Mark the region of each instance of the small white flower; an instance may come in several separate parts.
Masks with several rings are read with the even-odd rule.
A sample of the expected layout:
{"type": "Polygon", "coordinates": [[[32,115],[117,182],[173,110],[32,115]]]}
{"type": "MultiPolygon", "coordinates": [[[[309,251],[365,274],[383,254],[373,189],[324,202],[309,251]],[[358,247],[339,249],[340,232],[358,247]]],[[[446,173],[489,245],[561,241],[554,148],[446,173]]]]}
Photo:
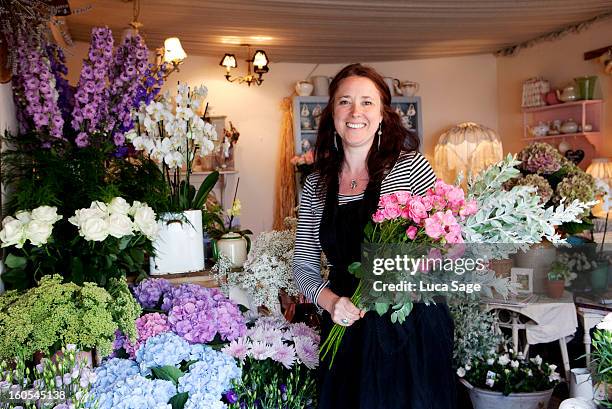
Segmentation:
{"type": "Polygon", "coordinates": [[[539,366],[543,363],[541,362],[543,362],[541,357],[538,354],[535,358],[532,358],[529,360],[539,366]]]}
{"type": "Polygon", "coordinates": [[[463,367],[459,367],[457,370],[457,375],[462,378],[466,375],[466,371],[463,367]]]}
{"type": "Polygon", "coordinates": [[[466,371],[467,371],[471,370],[471,366],[470,363],[468,363],[464,366],[466,371]]]}
{"type": "Polygon", "coordinates": [[[498,358],[498,363],[503,366],[507,365],[510,361],[508,354],[504,354],[498,358]]]}
{"type": "Polygon", "coordinates": [[[492,365],[494,365],[495,361],[495,359],[494,358],[490,358],[488,359],[487,360],[487,364],[491,366],[492,365]]]}
{"type": "Polygon", "coordinates": [[[515,360],[512,360],[510,363],[511,367],[516,369],[517,368],[519,367],[519,362],[515,360]]]}
{"type": "Polygon", "coordinates": [[[527,375],[530,377],[534,376],[533,375],[533,373],[531,369],[530,368],[527,372],[527,375]]]}

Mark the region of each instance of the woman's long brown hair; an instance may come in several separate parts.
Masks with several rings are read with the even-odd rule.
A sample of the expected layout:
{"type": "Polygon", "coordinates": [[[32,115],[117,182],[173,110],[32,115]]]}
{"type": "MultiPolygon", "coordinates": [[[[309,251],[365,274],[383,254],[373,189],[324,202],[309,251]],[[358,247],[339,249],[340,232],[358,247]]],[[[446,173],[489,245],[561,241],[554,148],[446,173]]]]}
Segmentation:
{"type": "Polygon", "coordinates": [[[354,76],[369,78],[375,85],[381,96],[382,108],[382,136],[379,143],[377,134],[367,156],[367,165],[370,181],[376,183],[382,182],[387,170],[391,169],[402,150],[410,151],[417,150],[419,146],[418,136],[404,127],[399,116],[391,106],[391,96],[390,91],[380,74],[370,67],[359,64],[352,64],[343,68],[333,79],[329,87],[330,100],[322,112],[315,148],[315,168],[320,174],[317,190],[321,196],[328,187],[337,187],[338,180],[344,158],[344,151],[338,135],[337,150],[334,143],[335,129],[333,117],[334,101],[340,83],[343,79],[354,76]]]}

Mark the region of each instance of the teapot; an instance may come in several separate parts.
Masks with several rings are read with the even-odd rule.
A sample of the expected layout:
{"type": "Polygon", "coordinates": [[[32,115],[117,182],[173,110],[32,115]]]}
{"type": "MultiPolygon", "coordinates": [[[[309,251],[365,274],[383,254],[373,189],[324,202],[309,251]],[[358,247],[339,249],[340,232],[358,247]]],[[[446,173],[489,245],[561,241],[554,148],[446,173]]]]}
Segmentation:
{"type": "Polygon", "coordinates": [[[569,85],[562,89],[562,91],[558,90],[556,91],[558,99],[564,102],[574,101],[579,99],[579,92],[576,86],[572,84],[569,85]]]}
{"type": "Polygon", "coordinates": [[[573,119],[569,119],[562,123],[562,124],[560,129],[561,133],[565,134],[576,133],[578,130],[578,125],[573,119]]]}

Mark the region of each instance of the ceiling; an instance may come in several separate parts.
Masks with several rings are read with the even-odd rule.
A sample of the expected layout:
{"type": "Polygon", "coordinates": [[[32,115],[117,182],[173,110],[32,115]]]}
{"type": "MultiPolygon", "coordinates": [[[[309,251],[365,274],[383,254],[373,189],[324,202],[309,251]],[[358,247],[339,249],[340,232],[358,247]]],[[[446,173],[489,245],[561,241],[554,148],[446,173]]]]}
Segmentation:
{"type": "MultiPolygon", "coordinates": [[[[234,52],[241,59],[247,55],[237,44],[246,43],[265,50],[272,62],[327,63],[343,63],[359,61],[383,61],[430,58],[489,53],[612,12],[612,0],[430,0],[424,1],[392,0],[219,0],[141,0],[139,21],[144,24],[142,31],[149,47],[160,46],[166,37],[179,36],[187,54],[220,57],[226,52],[234,52]]],[[[72,10],[89,5],[91,10],[67,17],[69,32],[74,40],[88,41],[92,26],[108,25],[118,36],[132,19],[133,2],[121,0],[69,0],[72,10]]]]}

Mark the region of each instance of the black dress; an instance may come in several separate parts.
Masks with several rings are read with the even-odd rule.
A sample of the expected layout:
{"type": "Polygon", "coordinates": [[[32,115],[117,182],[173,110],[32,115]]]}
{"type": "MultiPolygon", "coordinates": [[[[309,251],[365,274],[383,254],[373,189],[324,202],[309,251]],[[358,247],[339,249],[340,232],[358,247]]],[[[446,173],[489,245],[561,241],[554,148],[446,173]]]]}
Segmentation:
{"type": "MultiPolygon", "coordinates": [[[[347,328],[331,369],[329,369],[330,354],[319,365],[319,409],[456,409],[455,377],[452,368],[453,322],[447,306],[443,304],[432,305],[416,304],[404,324],[392,324],[388,315],[380,316],[374,311],[367,312],[365,316],[347,328]]],[[[363,240],[363,229],[376,208],[379,198],[380,186],[368,186],[362,199],[338,205],[337,188],[328,190],[320,230],[320,244],[329,261],[333,266],[330,272],[330,289],[337,295],[351,297],[358,283],[357,279],[346,270],[349,264],[360,259],[360,247],[363,240]]],[[[326,338],[333,325],[329,313],[324,312],[322,323],[322,341],[326,338]]]]}

